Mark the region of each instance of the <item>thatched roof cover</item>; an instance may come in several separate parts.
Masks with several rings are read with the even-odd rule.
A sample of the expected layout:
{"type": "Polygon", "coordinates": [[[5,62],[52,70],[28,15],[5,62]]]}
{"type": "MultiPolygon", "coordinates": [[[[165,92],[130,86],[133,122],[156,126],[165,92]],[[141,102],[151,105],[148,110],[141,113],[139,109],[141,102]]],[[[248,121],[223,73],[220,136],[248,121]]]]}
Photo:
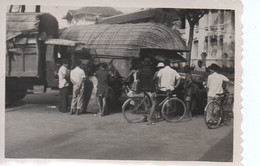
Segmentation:
{"type": "Polygon", "coordinates": [[[189,51],[184,41],[181,37],[178,32],[167,27],[161,24],[143,23],[137,24],[111,24],[113,25],[105,24],[83,25],[74,26],[64,30],[61,33],[60,38],[65,39],[77,41],[85,43],[88,48],[96,50],[97,55],[106,55],[120,57],[139,57],[141,49],[150,49],[148,48],[176,51],[189,51]]]}

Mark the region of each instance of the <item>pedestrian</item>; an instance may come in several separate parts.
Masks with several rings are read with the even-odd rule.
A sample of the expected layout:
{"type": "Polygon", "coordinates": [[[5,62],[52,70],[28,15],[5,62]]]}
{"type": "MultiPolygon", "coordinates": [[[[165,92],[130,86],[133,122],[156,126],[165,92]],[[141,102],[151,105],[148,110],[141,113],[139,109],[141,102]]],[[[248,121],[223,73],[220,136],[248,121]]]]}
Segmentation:
{"type": "Polygon", "coordinates": [[[187,64],[184,68],[184,70],[186,74],[184,84],[184,99],[186,107],[187,113],[186,113],[188,118],[191,119],[192,116],[191,111],[191,105],[192,99],[193,95],[192,97],[193,91],[192,93],[193,87],[193,81],[192,76],[190,72],[190,68],[187,64]]]}
{"type": "Polygon", "coordinates": [[[86,78],[84,70],[80,69],[81,61],[77,59],[76,61],[75,59],[75,65],[76,67],[71,71],[70,75],[70,79],[73,85],[73,94],[71,104],[71,109],[70,114],[76,113],[76,115],[79,115],[81,113],[82,109],[83,102],[84,84],[84,79],[86,78]]]}
{"type": "Polygon", "coordinates": [[[205,66],[202,66],[202,64],[203,64],[201,60],[198,60],[197,65],[195,65],[194,71],[206,72],[206,70],[205,66]]]}
{"type": "Polygon", "coordinates": [[[166,66],[164,64],[163,62],[159,62],[157,66],[157,70],[154,75],[153,77],[154,83],[156,87],[157,89],[158,87],[158,81],[159,81],[157,76],[159,71],[166,66]]]}
{"type": "Polygon", "coordinates": [[[217,94],[219,94],[223,93],[223,82],[229,82],[229,79],[225,76],[221,74],[218,73],[220,69],[221,68],[217,65],[213,63],[212,65],[207,68],[209,69],[211,74],[208,76],[207,85],[206,84],[208,92],[207,95],[207,101],[208,103],[214,99],[212,98],[218,97],[217,94]]]}
{"type": "Polygon", "coordinates": [[[69,76],[68,63],[66,59],[63,59],[61,62],[62,66],[59,69],[58,74],[59,82],[60,98],[59,111],[64,113],[68,112],[68,94],[69,80],[69,76]]]}
{"type": "Polygon", "coordinates": [[[138,81],[139,79],[139,84],[141,92],[153,92],[154,90],[153,78],[154,74],[150,67],[151,63],[149,59],[145,59],[142,64],[143,67],[138,71],[137,76],[138,81]]]}
{"type": "Polygon", "coordinates": [[[155,90],[153,79],[154,74],[150,67],[151,63],[149,59],[145,59],[142,64],[143,67],[138,71],[137,75],[137,79],[140,80],[139,83],[140,88],[141,92],[149,94],[152,100],[152,107],[150,113],[150,114],[147,118],[148,124],[155,124],[152,121],[152,115],[155,109],[156,101],[155,103],[155,98],[153,94],[153,93],[155,90]]]}
{"type": "Polygon", "coordinates": [[[85,65],[81,68],[84,70],[86,78],[84,80],[84,87],[83,98],[82,113],[87,113],[87,109],[89,102],[90,101],[92,92],[94,87],[93,83],[90,79],[89,77],[90,73],[90,68],[86,65],[85,65]]]}
{"type": "Polygon", "coordinates": [[[172,91],[179,86],[180,82],[180,78],[181,78],[179,74],[175,70],[170,67],[170,62],[167,58],[164,63],[165,67],[158,72],[157,76],[159,80],[158,81],[158,85],[160,92],[165,93],[169,90],[170,91],[172,91]]]}
{"type": "MultiPolygon", "coordinates": [[[[208,67],[209,70],[211,74],[208,76],[207,85],[206,84],[207,90],[207,103],[211,102],[214,98],[215,98],[219,99],[217,95],[218,94],[222,94],[223,92],[223,83],[225,82],[229,82],[229,79],[223,75],[218,73],[220,69],[221,68],[217,65],[213,63],[212,65],[208,67]]],[[[207,115],[206,119],[210,119],[210,122],[208,123],[217,123],[217,122],[214,118],[212,121],[212,115],[208,114],[207,115]]]]}
{"type": "MultiPolygon", "coordinates": [[[[170,67],[170,60],[168,59],[167,58],[164,62],[165,67],[160,70],[159,71],[157,75],[158,83],[158,94],[168,94],[166,95],[173,93],[174,90],[179,86],[181,78],[177,71],[176,71],[170,67]]],[[[160,103],[163,99],[162,97],[157,97],[157,100],[155,100],[156,103],[160,103]]]]}
{"type": "Polygon", "coordinates": [[[131,70],[127,77],[126,78],[127,81],[131,76],[133,80],[132,79],[131,90],[132,91],[135,93],[139,92],[138,85],[139,80],[137,78],[137,74],[139,70],[138,71],[138,66],[139,65],[135,64],[131,67],[131,70]]]}
{"type": "Polygon", "coordinates": [[[110,96],[109,87],[108,85],[109,81],[109,73],[107,69],[107,65],[106,63],[102,63],[99,65],[99,69],[96,73],[96,77],[98,82],[97,89],[96,97],[97,95],[97,100],[99,111],[96,115],[95,113],[94,115],[99,117],[103,117],[108,110],[107,109],[107,102],[110,96]]]}

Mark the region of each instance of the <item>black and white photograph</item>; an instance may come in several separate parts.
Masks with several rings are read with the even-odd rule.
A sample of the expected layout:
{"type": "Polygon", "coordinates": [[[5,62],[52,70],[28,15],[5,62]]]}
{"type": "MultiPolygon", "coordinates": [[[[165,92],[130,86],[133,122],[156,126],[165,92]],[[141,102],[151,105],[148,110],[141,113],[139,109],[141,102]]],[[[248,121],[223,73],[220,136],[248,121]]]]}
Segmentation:
{"type": "Polygon", "coordinates": [[[14,4],[6,5],[5,28],[5,87],[4,140],[4,159],[81,159],[89,161],[98,160],[110,162],[116,160],[128,162],[134,161],[161,162],[179,162],[187,161],[208,164],[212,163],[237,164],[240,157],[240,80],[240,37],[236,36],[241,33],[239,18],[237,9],[241,7],[238,2],[238,7],[222,8],[192,8],[175,6],[165,7],[148,7],[144,5],[132,7],[114,5],[91,5],[73,6],[72,1],[70,5],[48,5],[14,4]]]}

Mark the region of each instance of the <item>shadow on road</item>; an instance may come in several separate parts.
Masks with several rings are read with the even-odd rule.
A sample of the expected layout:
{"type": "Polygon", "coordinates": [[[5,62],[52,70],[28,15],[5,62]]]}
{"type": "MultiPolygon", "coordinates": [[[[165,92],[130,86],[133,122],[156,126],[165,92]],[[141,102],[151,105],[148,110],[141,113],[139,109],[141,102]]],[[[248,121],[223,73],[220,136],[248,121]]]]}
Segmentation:
{"type": "MultiPolygon", "coordinates": [[[[54,155],[50,155],[50,151],[54,148],[61,147],[66,146],[64,147],[69,147],[71,139],[76,135],[83,132],[84,131],[86,131],[86,128],[80,128],[77,130],[75,130],[55,135],[54,135],[50,137],[41,138],[41,140],[34,139],[26,141],[21,145],[20,146],[19,150],[17,149],[6,149],[5,153],[5,157],[8,158],[56,158],[51,156],[53,156],[54,155]]],[[[33,135],[33,133],[30,134],[33,135]]]]}
{"type": "Polygon", "coordinates": [[[207,161],[224,162],[232,162],[233,160],[233,131],[232,129],[226,137],[225,137],[218,143],[214,146],[199,159],[199,161],[207,161]],[[224,152],[223,149],[226,149],[224,152]],[[217,159],[219,160],[216,160],[217,159]]]}
{"type": "Polygon", "coordinates": [[[5,106],[6,109],[11,108],[19,107],[24,105],[27,103],[23,101],[17,101],[6,105],[5,106]]]}

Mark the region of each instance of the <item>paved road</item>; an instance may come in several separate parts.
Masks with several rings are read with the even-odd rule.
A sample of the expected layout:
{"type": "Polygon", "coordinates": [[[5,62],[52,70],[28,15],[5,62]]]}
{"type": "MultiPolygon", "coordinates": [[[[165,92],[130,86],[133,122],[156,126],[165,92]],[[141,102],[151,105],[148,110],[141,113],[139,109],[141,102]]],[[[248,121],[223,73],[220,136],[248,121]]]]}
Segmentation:
{"type": "MultiPolygon", "coordinates": [[[[138,160],[164,160],[187,161],[232,161],[233,149],[233,126],[226,126],[213,130],[207,129],[204,123],[203,116],[199,115],[188,121],[177,123],[168,123],[165,121],[159,122],[155,125],[147,125],[146,123],[132,124],[127,123],[123,118],[122,113],[118,112],[109,115],[102,118],[94,117],[92,113],[75,116],[71,116],[68,114],[58,112],[56,108],[51,108],[58,100],[57,92],[50,92],[46,94],[36,95],[28,95],[25,99],[6,109],[5,150],[5,157],[10,158],[56,158],[65,159],[69,158],[78,159],[103,159],[138,160]]],[[[94,100],[90,100],[89,111],[94,112],[97,108],[94,100]]]]}

